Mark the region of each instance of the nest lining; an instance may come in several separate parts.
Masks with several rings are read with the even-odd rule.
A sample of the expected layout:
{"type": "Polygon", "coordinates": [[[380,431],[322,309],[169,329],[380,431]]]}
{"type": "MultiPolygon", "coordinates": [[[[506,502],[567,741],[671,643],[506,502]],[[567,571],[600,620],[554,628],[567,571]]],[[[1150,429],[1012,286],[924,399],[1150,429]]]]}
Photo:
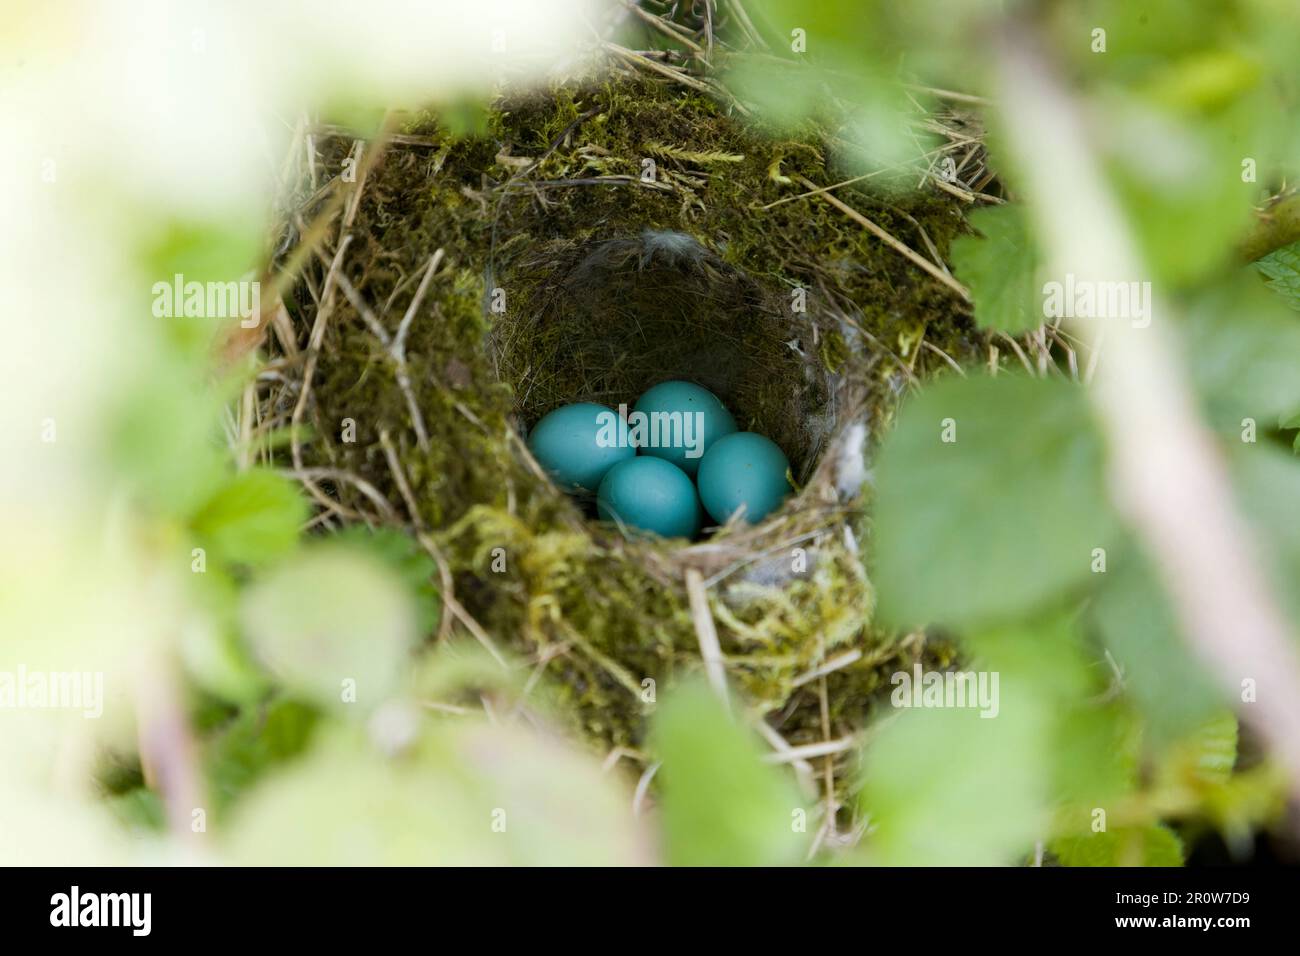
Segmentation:
{"type": "Polygon", "coordinates": [[[506,283],[524,288],[525,302],[493,326],[493,343],[499,376],[513,387],[516,416],[527,429],[548,411],[572,401],[590,401],[613,407],[632,404],[651,385],[670,379],[685,379],[710,389],[732,411],[740,428],[768,435],[785,451],[801,484],[807,479],[823,439],[834,418],[828,372],[818,357],[808,353],[801,340],[815,335],[815,324],[798,321],[787,300],[726,262],[688,233],[647,229],[637,236],[597,239],[580,245],[560,240],[549,243],[512,269],[506,283]]]}

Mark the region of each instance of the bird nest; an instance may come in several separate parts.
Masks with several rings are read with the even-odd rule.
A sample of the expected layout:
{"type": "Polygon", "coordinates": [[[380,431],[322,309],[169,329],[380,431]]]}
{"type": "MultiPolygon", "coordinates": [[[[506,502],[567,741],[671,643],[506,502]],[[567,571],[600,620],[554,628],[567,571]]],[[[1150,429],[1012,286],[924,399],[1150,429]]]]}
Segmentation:
{"type": "Polygon", "coordinates": [[[957,200],[945,192],[812,191],[847,178],[830,133],[769,131],[733,118],[724,103],[665,81],[609,73],[596,80],[500,99],[479,134],[452,135],[435,113],[408,116],[366,146],[340,129],[322,128],[316,177],[329,185],[304,197],[285,219],[284,250],[276,266],[296,275],[268,344],[272,370],[259,379],[262,420],[291,426],[284,456],[318,503],[322,531],[360,522],[408,531],[437,562],[445,609],[432,641],[471,635],[512,667],[529,664],[557,690],[589,738],[637,755],[654,693],[696,668],[725,675],[778,748],[850,738],[862,728],[890,674],[920,658],[947,664],[949,647],[926,636],[889,634],[872,625],[874,598],[867,567],[870,447],[904,390],[941,365],[972,361],[982,343],[955,291],[860,225],[861,216],[909,247],[941,255],[966,226],[957,200]],[[568,401],[631,402],[648,386],[666,379],[691,379],[719,394],[743,428],[769,435],[788,455],[798,490],[784,506],[757,525],[730,524],[692,543],[626,539],[557,489],[529,455],[522,435],[542,414],[568,401]]]}

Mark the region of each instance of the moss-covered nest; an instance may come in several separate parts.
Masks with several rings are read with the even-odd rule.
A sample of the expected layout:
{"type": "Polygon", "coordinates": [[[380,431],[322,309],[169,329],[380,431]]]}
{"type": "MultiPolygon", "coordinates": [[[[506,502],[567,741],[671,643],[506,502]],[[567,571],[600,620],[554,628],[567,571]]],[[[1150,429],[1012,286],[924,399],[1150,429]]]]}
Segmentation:
{"type": "MultiPolygon", "coordinates": [[[[777,736],[794,745],[842,738],[861,729],[892,673],[923,655],[946,664],[948,648],[920,635],[892,635],[872,627],[873,591],[864,563],[870,446],[906,389],[942,364],[976,360],[983,343],[960,296],[810,189],[846,180],[832,136],[812,126],[795,132],[760,129],[703,93],[656,79],[611,73],[588,82],[500,99],[481,134],[452,137],[433,114],[407,118],[383,150],[361,147],[342,130],[323,130],[323,187],[288,218],[283,249],[323,229],[311,268],[303,268],[272,339],[273,370],[262,377],[263,418],[298,423],[289,457],[321,507],[323,528],[360,521],[403,527],[436,556],[448,597],[436,641],[463,629],[504,655],[529,662],[569,699],[590,738],[635,753],[644,734],[649,680],[659,689],[701,664],[701,630],[715,629],[729,678],[777,736]],[[553,486],[528,454],[522,436],[542,414],[569,401],[632,402],[646,386],[668,378],[689,378],[717,392],[744,426],[771,436],[789,455],[800,492],[760,525],[725,527],[694,543],[627,541],[553,486]]],[[[951,239],[966,229],[960,201],[939,190],[887,193],[848,184],[833,194],[941,265],[951,239]]]]}

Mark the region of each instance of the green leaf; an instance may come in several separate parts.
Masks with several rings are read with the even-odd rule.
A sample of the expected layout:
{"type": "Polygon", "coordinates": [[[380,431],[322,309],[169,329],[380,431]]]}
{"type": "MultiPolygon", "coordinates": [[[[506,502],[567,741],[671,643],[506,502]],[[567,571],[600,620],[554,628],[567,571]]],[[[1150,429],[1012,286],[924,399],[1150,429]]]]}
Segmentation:
{"type": "Polygon", "coordinates": [[[211,621],[202,620],[195,622],[180,635],[179,650],[187,674],[201,687],[225,701],[236,703],[250,703],[262,697],[267,689],[266,678],[251,659],[238,634],[231,629],[211,621]]]}
{"type": "Polygon", "coordinates": [[[871,828],[866,848],[870,862],[883,865],[1006,865],[1021,857],[1041,834],[1045,824],[1051,750],[1046,711],[1028,700],[1025,707],[1003,708],[996,718],[987,720],[971,709],[927,709],[908,712],[884,727],[864,754],[865,775],[861,798],[861,809],[868,814],[871,828]]]}
{"type": "Polygon", "coordinates": [[[255,566],[280,558],[296,546],[300,527],[307,517],[307,505],[294,484],[283,476],[261,469],[254,469],[236,475],[205,502],[191,520],[190,527],[215,559],[255,566]]]}
{"type": "Polygon", "coordinates": [[[399,576],[409,590],[416,604],[420,630],[423,635],[431,635],[438,626],[441,615],[441,593],[434,580],[438,572],[436,563],[411,537],[393,529],[370,529],[357,524],[335,535],[336,541],[353,545],[380,558],[399,576]]]}
{"type": "Polygon", "coordinates": [[[1176,739],[1223,708],[1223,695],[1183,638],[1159,581],[1140,553],[1115,554],[1091,611],[1105,648],[1111,653],[1123,673],[1125,691],[1146,718],[1148,729],[1157,745],[1176,739]]]}
{"type": "Polygon", "coordinates": [[[1300,594],[1294,584],[1300,577],[1300,513],[1294,503],[1300,500],[1300,461],[1284,450],[1262,443],[1236,445],[1231,461],[1240,507],[1252,525],[1257,539],[1262,545],[1265,569],[1271,576],[1274,593],[1290,612],[1295,635],[1294,622],[1300,620],[1300,594]]]}
{"type": "Polygon", "coordinates": [[[319,719],[317,711],[298,701],[282,698],[263,706],[250,706],[211,739],[205,750],[205,765],[219,812],[225,809],[268,770],[284,764],[305,751],[310,743],[319,719]]]}
{"type": "Polygon", "coordinates": [[[1183,328],[1184,348],[1196,388],[1203,395],[1211,423],[1222,432],[1239,439],[1244,418],[1253,418],[1261,430],[1300,411],[1300,318],[1290,312],[1245,271],[1240,276],[1197,298],[1189,308],[1183,328]]]}
{"type": "Polygon", "coordinates": [[[417,635],[415,612],[403,583],[378,558],[332,542],[311,547],[254,584],[245,594],[240,616],[256,656],[288,687],[322,705],[367,713],[394,691],[407,664],[406,657],[417,635]]]}
{"type": "Polygon", "coordinates": [[[1132,139],[1115,137],[1122,146],[1112,149],[1111,179],[1150,273],[1125,278],[1156,281],[1163,286],[1191,286],[1231,262],[1231,239],[1247,228],[1253,195],[1233,173],[1239,171],[1240,148],[1222,135],[1128,100],[1108,101],[1129,135],[1154,135],[1165,145],[1176,141],[1180,145],[1154,163],[1152,155],[1133,148],[1132,139]]]}
{"type": "Polygon", "coordinates": [[[1044,320],[1042,308],[1043,299],[1038,279],[1039,260],[1022,211],[1017,206],[1006,205],[978,209],[969,216],[969,222],[983,235],[958,237],[951,245],[950,259],[955,273],[969,288],[974,299],[976,323],[984,328],[999,329],[1013,334],[1037,328],[1044,320]]]}
{"type": "Polygon", "coordinates": [[[1052,800],[1094,805],[1130,790],[1135,780],[1139,737],[1132,713],[1117,702],[1104,704],[1099,701],[1110,684],[1111,674],[1104,662],[1094,660],[1095,652],[1085,641],[1075,614],[1071,613],[964,636],[962,642],[972,650],[969,666],[998,675],[998,711],[1012,715],[1042,711],[1045,731],[1051,738],[1049,767],[1052,800]]]}
{"type": "Polygon", "coordinates": [[[112,399],[103,438],[103,456],[148,511],[178,520],[191,514],[226,481],[225,452],[219,443],[215,423],[220,420],[220,397],[211,389],[194,387],[204,373],[198,365],[159,358],[141,368],[139,374],[112,399]]]}
{"type": "Polygon", "coordinates": [[[1116,519],[1108,503],[1102,473],[1102,446],[1081,389],[1064,382],[1007,375],[996,378],[949,378],[926,388],[902,408],[895,430],[886,438],[878,460],[874,547],[881,612],[892,623],[908,627],[926,623],[975,626],[1024,614],[1041,605],[1066,598],[1090,579],[1094,548],[1106,547],[1116,530],[1116,519]]]}
{"type": "Polygon", "coordinates": [[[796,822],[806,818],[806,806],[785,771],[760,762],[761,749],[753,735],[740,726],[703,683],[690,683],[674,691],[660,706],[652,728],[652,750],[663,761],[658,777],[662,791],[661,807],[668,860],[673,865],[700,866],[732,865],[737,866],[795,864],[803,859],[807,836],[796,829],[796,822]]]}
{"type": "Polygon", "coordinates": [[[110,811],[128,830],[141,835],[161,834],[165,828],[165,809],[157,793],[144,787],[139,787],[107,799],[107,806],[110,811]]]}
{"type": "Polygon", "coordinates": [[[1183,850],[1181,841],[1173,831],[1162,825],[1143,827],[1120,828],[1115,830],[1063,838],[1052,841],[1050,848],[1064,866],[1077,867],[1105,867],[1124,866],[1175,867],[1183,865],[1183,850]]]}
{"type": "Polygon", "coordinates": [[[548,866],[648,865],[656,861],[646,832],[631,811],[631,793],[618,774],[602,772],[599,761],[552,734],[538,733],[526,724],[487,724],[465,717],[454,722],[426,723],[418,741],[397,760],[378,753],[359,731],[325,737],[301,760],[263,782],[241,805],[227,845],[230,858],[241,865],[548,866]]]}
{"type": "Polygon", "coordinates": [[[1137,783],[1141,744],[1141,722],[1133,709],[1118,701],[1104,706],[1089,702],[1054,710],[1052,754],[1052,790],[1054,798],[1075,805],[1098,806],[1131,792],[1137,783]]]}
{"type": "Polygon", "coordinates": [[[1228,783],[1237,757],[1238,737],[1238,725],[1235,716],[1226,710],[1206,722],[1165,751],[1156,770],[1156,779],[1159,784],[1171,787],[1192,785],[1202,786],[1228,783]]]}
{"type": "Polygon", "coordinates": [[[1293,309],[1300,311],[1300,241],[1272,252],[1255,262],[1255,266],[1267,279],[1266,284],[1271,288],[1293,309]]]}
{"type": "Polygon", "coordinates": [[[1275,764],[1265,763],[1234,774],[1222,782],[1209,787],[1202,795],[1207,814],[1232,846],[1240,846],[1248,852],[1252,842],[1251,835],[1255,829],[1276,823],[1284,817],[1287,805],[1287,778],[1284,769],[1275,764]]]}

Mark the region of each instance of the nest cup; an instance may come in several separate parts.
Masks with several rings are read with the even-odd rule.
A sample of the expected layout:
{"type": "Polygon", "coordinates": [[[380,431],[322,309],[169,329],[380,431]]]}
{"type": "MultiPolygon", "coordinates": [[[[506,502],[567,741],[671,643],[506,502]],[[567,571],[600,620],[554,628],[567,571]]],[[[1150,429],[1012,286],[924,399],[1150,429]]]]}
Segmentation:
{"type": "MultiPolygon", "coordinates": [[[[817,742],[862,727],[893,673],[923,656],[939,668],[952,658],[946,644],[887,633],[873,623],[874,591],[866,571],[869,434],[889,421],[901,391],[948,361],[978,361],[982,348],[953,295],[828,203],[791,193],[798,176],[824,184],[845,179],[830,142],[813,129],[796,140],[757,133],[708,99],[652,79],[605,76],[499,101],[490,111],[487,136],[451,137],[433,115],[411,124],[356,187],[342,255],[320,255],[285,304],[292,326],[267,341],[282,370],[258,380],[263,423],[308,426],[278,460],[299,469],[323,512],[322,530],[348,524],[398,528],[437,559],[439,589],[457,601],[430,638],[489,637],[506,651],[544,664],[547,680],[583,735],[604,746],[642,747],[646,727],[645,680],[666,686],[701,667],[703,634],[714,634],[737,692],[791,745],[817,742]],[[632,405],[647,388],[671,378],[696,382],[720,396],[742,428],[770,436],[786,453],[799,491],[758,525],[733,524],[693,543],[624,537],[550,482],[520,440],[546,412],[574,401],[632,405]],[[663,188],[640,188],[634,178],[646,154],[659,156],[663,188]],[[502,158],[533,156],[528,168],[502,158]]],[[[841,194],[895,234],[923,229],[941,252],[965,223],[948,195],[876,198],[848,188],[841,194]]],[[[324,168],[338,177],[357,145],[335,138],[324,168]]],[[[324,195],[307,201],[305,219],[333,215],[324,195]]]]}
{"type": "MultiPolygon", "coordinates": [[[[589,401],[615,408],[632,405],[650,387],[666,380],[687,380],[708,388],[730,409],[740,429],[767,435],[785,451],[798,486],[806,486],[836,425],[836,379],[823,365],[814,347],[815,330],[797,290],[771,288],[726,261],[695,237],[680,231],[646,229],[640,235],[545,243],[502,271],[502,287],[517,290],[521,300],[494,324],[491,342],[498,377],[513,388],[515,418],[523,434],[548,412],[570,402],[589,401]]],[[[750,532],[781,522],[800,507],[800,494],[750,532]]]]}

